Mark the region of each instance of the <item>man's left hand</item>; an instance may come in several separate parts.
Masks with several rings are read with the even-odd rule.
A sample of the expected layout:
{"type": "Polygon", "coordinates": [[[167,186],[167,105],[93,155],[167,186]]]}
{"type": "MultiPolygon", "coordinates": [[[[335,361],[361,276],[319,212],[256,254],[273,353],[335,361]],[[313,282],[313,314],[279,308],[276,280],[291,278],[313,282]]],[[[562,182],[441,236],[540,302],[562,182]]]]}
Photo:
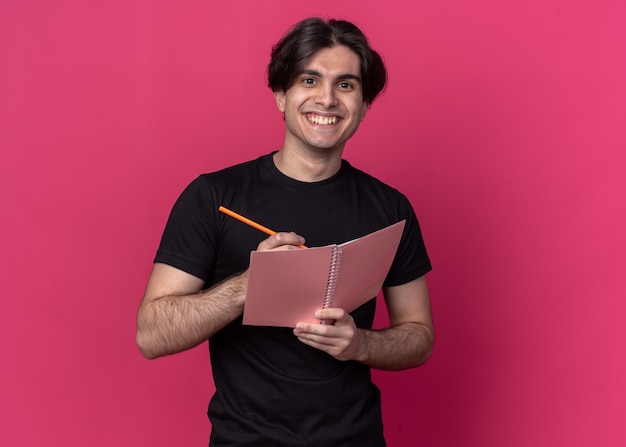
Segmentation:
{"type": "Polygon", "coordinates": [[[337,359],[342,361],[353,360],[359,360],[363,352],[365,340],[365,336],[361,330],[357,328],[351,315],[342,309],[336,308],[318,310],[314,316],[328,324],[317,324],[297,323],[294,333],[300,341],[312,347],[322,350],[337,359]]]}

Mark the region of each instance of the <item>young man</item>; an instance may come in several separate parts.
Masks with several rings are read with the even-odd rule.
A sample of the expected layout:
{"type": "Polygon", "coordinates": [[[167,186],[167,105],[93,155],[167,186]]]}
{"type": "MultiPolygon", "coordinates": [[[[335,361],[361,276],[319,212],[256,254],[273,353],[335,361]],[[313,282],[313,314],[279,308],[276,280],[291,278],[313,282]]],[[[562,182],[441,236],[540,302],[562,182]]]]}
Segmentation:
{"type": "Polygon", "coordinates": [[[252,161],[199,177],[186,188],[172,209],[137,318],[137,344],[148,359],[183,351],[208,340],[216,391],[208,409],[212,425],[211,446],[384,446],[379,390],[371,381],[370,367],[393,370],[415,367],[429,359],[434,337],[428,291],[424,275],[431,269],[415,214],[407,199],[399,192],[341,160],[345,143],[354,134],[371,104],[386,84],[386,72],[380,56],[372,50],[362,32],[349,22],[312,18],[295,25],[274,48],[267,74],[279,111],[283,113],[286,129],[283,148],[252,161]],[[407,221],[398,252],[383,286],[391,326],[372,331],[376,297],[350,314],[339,308],[319,310],[315,318],[335,320],[334,325],[299,324],[293,329],[242,325],[250,250],[295,249],[300,245],[318,246],[349,241],[404,219],[407,221]],[[281,232],[266,239],[262,233],[218,212],[220,204],[281,232]]]}

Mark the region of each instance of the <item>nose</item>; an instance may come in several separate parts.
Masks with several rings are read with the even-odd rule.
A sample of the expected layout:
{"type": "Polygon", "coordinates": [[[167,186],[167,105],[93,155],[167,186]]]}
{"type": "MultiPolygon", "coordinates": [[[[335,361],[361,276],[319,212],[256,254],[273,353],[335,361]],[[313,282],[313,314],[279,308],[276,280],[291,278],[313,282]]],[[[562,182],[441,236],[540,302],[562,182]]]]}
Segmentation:
{"type": "Polygon", "coordinates": [[[316,99],[317,103],[321,105],[325,108],[331,108],[337,105],[337,98],[336,93],[332,85],[327,84],[320,87],[316,99]]]}

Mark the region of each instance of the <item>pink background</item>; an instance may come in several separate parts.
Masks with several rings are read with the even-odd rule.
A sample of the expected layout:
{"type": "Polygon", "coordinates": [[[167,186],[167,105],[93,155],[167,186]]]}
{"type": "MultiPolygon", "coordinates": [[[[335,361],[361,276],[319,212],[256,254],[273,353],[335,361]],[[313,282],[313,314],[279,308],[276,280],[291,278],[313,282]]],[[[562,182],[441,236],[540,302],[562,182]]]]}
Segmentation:
{"type": "Polygon", "coordinates": [[[282,145],[283,126],[263,76],[270,48],[290,24],[309,15],[345,17],[360,25],[387,62],[391,81],[386,94],[376,102],[344,155],[353,163],[405,192],[418,212],[435,269],[429,276],[438,337],[433,358],[424,368],[397,373],[375,372],[375,379],[383,390],[386,432],[390,446],[622,446],[626,444],[626,303],[626,173],[626,11],[623,0],[432,1],[320,1],[300,4],[289,0],[246,2],[116,0],[83,2],[71,1],[3,0],[0,5],[1,282],[0,444],[8,446],[206,446],[210,427],[204,412],[212,391],[206,345],[180,355],[151,362],[141,358],[134,344],[134,318],[168,212],[179,192],[194,176],[264,154],[282,145]]]}

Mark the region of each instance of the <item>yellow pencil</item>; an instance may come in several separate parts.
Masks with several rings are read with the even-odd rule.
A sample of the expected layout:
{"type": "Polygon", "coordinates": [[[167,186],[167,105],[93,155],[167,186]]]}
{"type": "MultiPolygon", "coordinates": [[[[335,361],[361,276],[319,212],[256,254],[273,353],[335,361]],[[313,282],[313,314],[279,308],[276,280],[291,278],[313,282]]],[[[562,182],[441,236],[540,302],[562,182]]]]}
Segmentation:
{"type": "MultiPolygon", "coordinates": [[[[219,206],[219,211],[232,217],[246,224],[267,234],[270,235],[276,234],[276,232],[245,217],[241,215],[222,206],[219,206]]],[[[301,245],[297,247],[304,249],[309,248],[305,245],[301,245]]]]}

